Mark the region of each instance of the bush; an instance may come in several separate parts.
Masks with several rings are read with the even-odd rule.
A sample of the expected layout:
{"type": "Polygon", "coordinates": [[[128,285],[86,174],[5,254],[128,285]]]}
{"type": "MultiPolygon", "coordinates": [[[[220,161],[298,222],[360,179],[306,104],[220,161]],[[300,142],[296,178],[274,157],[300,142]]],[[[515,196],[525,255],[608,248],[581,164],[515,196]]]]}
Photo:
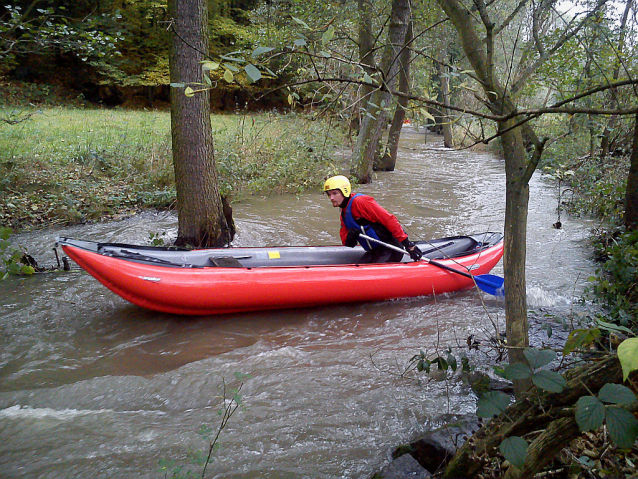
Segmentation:
{"type": "Polygon", "coordinates": [[[638,326],[638,230],[623,235],[609,246],[605,248],[606,261],[597,271],[592,291],[598,300],[604,303],[609,309],[611,318],[623,326],[631,328],[638,326]]]}

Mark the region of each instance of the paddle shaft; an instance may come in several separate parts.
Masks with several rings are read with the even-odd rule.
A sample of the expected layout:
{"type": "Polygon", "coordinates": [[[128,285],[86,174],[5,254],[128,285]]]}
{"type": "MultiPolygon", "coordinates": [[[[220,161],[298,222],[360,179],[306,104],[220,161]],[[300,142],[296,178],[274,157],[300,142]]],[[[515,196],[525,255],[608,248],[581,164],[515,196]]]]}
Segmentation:
{"type": "MultiPolygon", "coordinates": [[[[423,261],[430,263],[441,268],[464,276],[470,278],[474,278],[476,277],[466,272],[458,270],[428,258],[422,258],[423,261]]],[[[375,242],[385,247],[402,253],[402,254],[409,255],[409,252],[403,249],[393,245],[384,242],[364,234],[360,234],[359,237],[366,239],[366,240],[375,242]]]]}

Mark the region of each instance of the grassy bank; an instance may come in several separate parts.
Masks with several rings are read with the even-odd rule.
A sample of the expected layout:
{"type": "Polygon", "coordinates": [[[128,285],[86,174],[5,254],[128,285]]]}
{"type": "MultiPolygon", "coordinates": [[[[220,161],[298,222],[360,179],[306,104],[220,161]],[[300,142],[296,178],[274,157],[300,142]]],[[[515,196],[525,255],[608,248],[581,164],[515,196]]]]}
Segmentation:
{"type": "MultiPolygon", "coordinates": [[[[0,123],[0,225],[20,229],[55,224],[70,224],[91,220],[107,219],[138,208],[155,207],[171,207],[175,200],[170,131],[170,114],[166,111],[135,111],[52,107],[38,111],[27,120],[14,124],[0,123]]],[[[306,116],[269,114],[264,113],[250,116],[212,115],[212,122],[216,156],[222,192],[238,202],[244,195],[294,192],[320,185],[322,177],[334,171],[332,152],[345,144],[345,135],[334,125],[322,120],[310,121],[306,116]]]]}

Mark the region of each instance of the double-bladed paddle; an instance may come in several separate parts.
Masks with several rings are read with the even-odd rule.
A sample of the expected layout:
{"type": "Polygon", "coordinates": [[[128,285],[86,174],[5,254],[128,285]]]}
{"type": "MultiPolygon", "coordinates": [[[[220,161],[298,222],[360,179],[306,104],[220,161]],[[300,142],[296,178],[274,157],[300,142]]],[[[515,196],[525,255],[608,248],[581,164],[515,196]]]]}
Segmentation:
{"type": "MultiPolygon", "coordinates": [[[[461,271],[425,257],[421,259],[428,263],[448,271],[473,279],[477,286],[486,293],[496,296],[504,297],[504,278],[491,274],[473,275],[465,271],[461,271]]],[[[384,242],[361,233],[358,237],[375,242],[385,247],[402,253],[409,256],[409,252],[401,248],[384,242]]]]}

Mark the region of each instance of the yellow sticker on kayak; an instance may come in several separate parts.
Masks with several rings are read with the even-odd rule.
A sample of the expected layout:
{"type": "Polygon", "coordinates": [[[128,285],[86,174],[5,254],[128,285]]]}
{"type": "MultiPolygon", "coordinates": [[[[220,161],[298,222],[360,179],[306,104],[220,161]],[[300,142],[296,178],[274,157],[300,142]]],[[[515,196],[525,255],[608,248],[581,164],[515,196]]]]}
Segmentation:
{"type": "Polygon", "coordinates": [[[279,251],[269,251],[268,254],[269,259],[280,259],[281,257],[279,251]]]}

